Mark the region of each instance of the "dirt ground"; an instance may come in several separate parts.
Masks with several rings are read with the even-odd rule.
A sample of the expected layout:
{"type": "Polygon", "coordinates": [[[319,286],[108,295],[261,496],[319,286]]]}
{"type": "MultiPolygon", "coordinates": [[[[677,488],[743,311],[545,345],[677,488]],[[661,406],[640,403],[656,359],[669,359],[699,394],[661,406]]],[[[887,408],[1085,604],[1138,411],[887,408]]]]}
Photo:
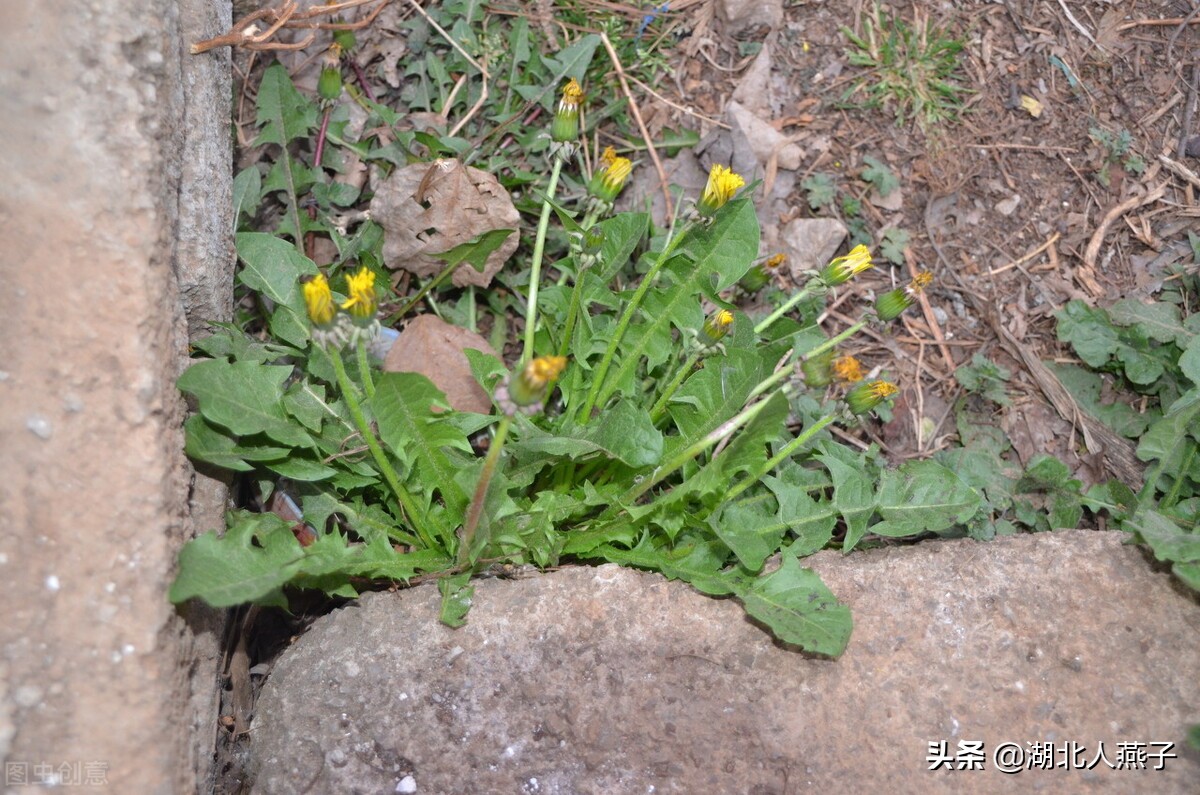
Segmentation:
{"type": "MultiPolygon", "coordinates": [[[[1045,372],[1030,372],[1022,357],[1074,363],[1069,349],[1056,340],[1054,313],[1072,298],[1103,306],[1125,297],[1149,297],[1161,286],[1164,264],[1191,259],[1187,230],[1200,230],[1199,182],[1169,165],[1197,169],[1196,77],[1200,27],[1179,21],[1197,12],[1186,3],[1069,3],[1071,19],[1061,2],[896,4],[903,17],[924,16],[966,40],[959,72],[968,91],[963,114],[927,135],[912,123],[897,126],[887,109],[866,109],[842,98],[860,71],[846,66],[844,26],[858,31],[870,5],[856,2],[851,10],[817,2],[788,6],[772,52],[773,86],[792,89],[781,103],[782,130],[802,144],[821,138],[826,151],[803,164],[804,174],[841,171],[877,229],[900,228],[910,232],[909,263],[935,272],[924,313],[903,318],[908,333],[864,343],[857,353],[870,365],[886,363],[906,387],[878,441],[893,460],[926,455],[955,440],[954,424],[946,418],[961,391],[951,374],[977,352],[1014,371],[1008,390],[1014,401],[993,418],[1009,437],[1023,465],[1038,453],[1051,453],[1068,463],[1085,484],[1124,473],[1127,456],[1085,448],[1072,424],[1049,405],[1045,372]],[[883,161],[898,175],[903,202],[892,210],[869,201],[869,185],[854,181],[866,155],[883,161]],[[1124,130],[1146,167],[1140,174],[1114,163],[1091,131],[1097,128],[1118,135],[1124,130]],[[1021,95],[1036,98],[1043,108],[1037,119],[1020,105],[1021,95]]],[[[684,66],[680,101],[717,116],[738,77],[695,58],[684,66]]],[[[883,290],[891,287],[888,275],[877,270],[863,280],[883,290]]],[[[809,212],[803,190],[792,194],[796,214],[809,212]]]]}
{"type": "MultiPolygon", "coordinates": [[[[929,131],[911,122],[897,125],[891,107],[869,108],[849,92],[863,73],[849,63],[843,26],[860,31],[870,3],[805,2],[786,5],[780,26],[752,25],[732,36],[713,0],[701,0],[680,11],[670,55],[674,74],[656,86],[657,98],[635,88],[637,103],[652,127],[712,132],[757,52],[764,38],[770,50],[772,126],[806,151],[779,225],[797,217],[843,214],[838,204],[815,213],[800,183],[815,174],[829,174],[842,196],[860,200],[866,226],[877,235],[892,227],[909,233],[905,265],[864,273],[863,285],[880,293],[923,268],[937,277],[919,311],[907,315],[891,336],[859,336],[849,350],[871,367],[884,367],[903,386],[889,422],[864,430],[894,462],[928,455],[958,442],[952,407],[963,393],[953,371],[979,353],[1012,371],[1007,407],[990,407],[990,421],[1005,432],[1022,466],[1042,452],[1058,456],[1086,486],[1112,476],[1137,477],[1129,442],[1112,436],[1089,450],[1075,420],[1052,405],[1061,388],[1038,361],[1074,362],[1070,349],[1056,339],[1054,313],[1072,298],[1103,306],[1125,297],[1151,297],[1161,286],[1167,264],[1191,261],[1188,232],[1199,233],[1200,113],[1194,113],[1200,64],[1200,7],[1178,0],[1161,3],[1042,0],[893,4],[905,20],[927,19],[965,42],[955,79],[963,86],[964,109],[929,131]],[[880,198],[859,176],[868,157],[884,162],[899,180],[898,197],[880,198]],[[1095,130],[1128,143],[1118,157],[1095,130]],[[1022,96],[1041,106],[1036,117],[1022,96]]],[[[830,335],[854,321],[836,303],[824,319],[830,335]]],[[[224,791],[238,791],[236,754],[226,747],[224,791]]],[[[642,14],[639,10],[594,2],[598,13],[642,14]]],[[[242,102],[242,114],[252,114],[252,102],[242,102]]]]}

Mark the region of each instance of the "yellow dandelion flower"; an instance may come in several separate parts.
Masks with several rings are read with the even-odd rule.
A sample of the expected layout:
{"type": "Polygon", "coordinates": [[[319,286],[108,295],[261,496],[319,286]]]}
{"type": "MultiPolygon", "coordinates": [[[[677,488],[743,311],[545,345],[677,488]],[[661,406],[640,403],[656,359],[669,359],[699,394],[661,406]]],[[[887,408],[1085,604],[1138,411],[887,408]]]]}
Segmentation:
{"type": "Polygon", "coordinates": [[[358,272],[347,279],[349,294],[348,300],[342,304],[341,308],[347,310],[356,321],[370,321],[374,320],[378,305],[374,287],[375,281],[375,273],[363,265],[358,272]]]}
{"type": "Polygon", "coordinates": [[[859,273],[873,267],[872,256],[867,246],[859,243],[849,254],[832,260],[821,272],[819,276],[826,285],[831,287],[845,283],[859,273]]]}
{"type": "Polygon", "coordinates": [[[851,383],[862,381],[865,375],[861,362],[851,355],[844,355],[834,360],[831,365],[833,375],[840,381],[851,383]]]}
{"type": "Polygon", "coordinates": [[[337,310],[327,279],[323,274],[318,274],[303,284],[302,289],[308,316],[312,324],[319,329],[324,329],[331,326],[336,316],[337,310]]]}
{"type": "Polygon", "coordinates": [[[601,201],[610,205],[623,188],[632,171],[632,162],[627,158],[616,156],[610,146],[601,158],[601,167],[597,169],[589,183],[589,193],[601,201]]]}
{"type": "Polygon", "coordinates": [[[714,164],[711,169],[706,186],[696,208],[701,215],[710,216],[727,203],[745,183],[744,179],[730,169],[719,164],[714,164]]]}

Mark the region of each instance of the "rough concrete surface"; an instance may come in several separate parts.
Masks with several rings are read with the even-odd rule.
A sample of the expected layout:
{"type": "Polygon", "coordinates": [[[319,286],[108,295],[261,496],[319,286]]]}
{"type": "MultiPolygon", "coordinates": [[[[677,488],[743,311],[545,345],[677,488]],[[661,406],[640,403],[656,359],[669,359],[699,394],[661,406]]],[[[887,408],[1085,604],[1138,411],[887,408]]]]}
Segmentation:
{"type": "Polygon", "coordinates": [[[0,514],[5,520],[0,540],[0,748],[6,786],[55,783],[65,786],[105,782],[113,792],[166,793],[195,791],[210,762],[215,711],[216,617],[196,608],[184,618],[164,598],[180,543],[193,532],[219,520],[219,489],[207,488],[208,503],[188,505],[193,474],[182,453],[183,405],[174,384],[188,346],[180,278],[202,281],[226,273],[193,293],[198,313],[228,313],[229,270],[229,64],[220,54],[203,63],[187,56],[187,39],[219,32],[229,24],[230,8],[214,0],[74,2],[7,2],[0,37],[0,165],[6,179],[0,198],[0,232],[4,285],[0,297],[0,514]]]}
{"type": "Polygon", "coordinates": [[[776,646],[732,601],[708,599],[679,583],[613,566],[567,569],[532,579],[479,581],[468,625],[456,632],[437,623],[438,595],[434,586],[366,597],[322,619],[279,660],[261,696],[251,734],[259,793],[353,792],[512,793],[1079,792],[1195,792],[1200,760],[1181,743],[1187,724],[1200,721],[1200,606],[1114,533],[1068,531],[982,543],[952,541],[842,555],[826,551],[808,560],[853,612],[856,625],[848,650],[840,660],[814,659],[776,646]],[[995,770],[991,752],[1003,743],[1077,743],[1090,763],[1104,741],[1105,757],[1117,764],[1119,743],[1175,742],[1163,770],[1059,769],[1006,775],[995,770]],[[960,741],[984,743],[984,770],[928,770],[929,743],[943,741],[956,758],[960,741]]]}

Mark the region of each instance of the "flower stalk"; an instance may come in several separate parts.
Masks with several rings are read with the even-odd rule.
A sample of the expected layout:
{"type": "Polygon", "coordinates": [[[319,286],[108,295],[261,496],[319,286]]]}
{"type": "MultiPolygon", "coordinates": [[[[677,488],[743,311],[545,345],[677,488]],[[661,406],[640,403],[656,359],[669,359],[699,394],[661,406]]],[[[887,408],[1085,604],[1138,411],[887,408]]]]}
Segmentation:
{"type": "Polygon", "coordinates": [[[330,347],[327,351],[334,368],[338,385],[353,419],[385,481],[396,496],[403,510],[425,548],[438,550],[439,546],[426,524],[425,520],[414,498],[403,485],[375,436],[364,413],[355,388],[347,373],[343,359],[336,347],[330,347]]]}

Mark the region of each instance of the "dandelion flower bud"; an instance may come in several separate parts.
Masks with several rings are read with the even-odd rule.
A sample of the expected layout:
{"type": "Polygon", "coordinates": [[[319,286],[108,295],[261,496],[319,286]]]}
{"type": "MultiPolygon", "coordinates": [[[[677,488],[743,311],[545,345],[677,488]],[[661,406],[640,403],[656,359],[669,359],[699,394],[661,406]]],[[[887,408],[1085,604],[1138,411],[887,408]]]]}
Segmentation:
{"type": "Polygon", "coordinates": [[[343,52],[347,52],[354,49],[357,44],[356,36],[352,30],[335,30],[332,35],[334,43],[341,47],[343,52]]]}
{"type": "Polygon", "coordinates": [[[590,194],[600,201],[611,205],[624,186],[632,170],[632,164],[629,159],[616,156],[612,147],[608,147],[601,158],[600,166],[593,175],[588,187],[590,194]]]}
{"type": "Polygon", "coordinates": [[[819,277],[827,286],[832,287],[845,283],[859,273],[873,267],[872,256],[866,245],[859,244],[847,255],[833,259],[820,273],[819,277]]]}
{"type": "Polygon", "coordinates": [[[557,106],[551,128],[551,139],[557,143],[571,143],[577,140],[579,133],[579,115],[580,107],[584,98],[584,93],[578,82],[572,78],[562,89],[560,101],[557,106]]]}
{"type": "Polygon", "coordinates": [[[893,320],[901,314],[909,307],[916,302],[919,295],[932,281],[932,276],[929,272],[923,271],[915,276],[908,286],[890,291],[880,296],[876,302],[876,313],[880,320],[886,322],[893,320]]]}
{"type": "Polygon", "coordinates": [[[357,273],[348,277],[348,283],[349,299],[340,307],[349,312],[356,325],[364,326],[369,325],[376,320],[375,316],[378,308],[374,285],[375,281],[375,273],[363,265],[357,273]]]}
{"type": "Polygon", "coordinates": [[[821,388],[829,385],[833,381],[832,363],[835,355],[832,350],[810,358],[806,358],[801,364],[801,369],[806,385],[812,388],[821,388]]]}
{"type": "Polygon", "coordinates": [[[898,392],[897,386],[882,380],[877,380],[871,382],[859,384],[848,392],[845,399],[849,410],[856,415],[862,415],[876,408],[880,403],[898,392]]]}
{"type": "Polygon", "coordinates": [[[786,261],[786,256],[780,252],[751,268],[738,282],[739,286],[748,293],[756,293],[768,284],[771,278],[771,273],[786,261]]]}
{"type": "Polygon", "coordinates": [[[323,274],[317,274],[303,284],[302,289],[308,316],[313,326],[318,329],[324,330],[332,327],[336,318],[337,310],[327,279],[323,274]]]}
{"type": "Polygon", "coordinates": [[[703,324],[704,342],[710,345],[720,342],[728,333],[734,321],[733,313],[725,309],[717,309],[707,317],[703,324]]]}
{"type": "Polygon", "coordinates": [[[323,64],[318,81],[318,95],[322,100],[331,101],[338,99],[342,90],[342,78],[340,68],[340,60],[343,50],[342,46],[335,41],[327,50],[323,59],[323,64]]]}
{"type": "Polygon", "coordinates": [[[517,409],[522,409],[527,413],[535,413],[540,410],[550,385],[557,380],[567,365],[567,358],[560,356],[544,356],[532,359],[513,377],[506,378],[497,392],[497,402],[506,413],[513,414],[517,409]]]}
{"type": "Polygon", "coordinates": [[[719,164],[714,164],[711,169],[706,186],[702,195],[696,206],[697,211],[704,216],[711,216],[731,199],[737,191],[745,185],[744,179],[730,169],[719,164]]]}
{"type": "Polygon", "coordinates": [[[585,253],[595,255],[601,251],[605,239],[605,235],[603,229],[596,227],[591,227],[582,234],[582,248],[585,253]]]}

